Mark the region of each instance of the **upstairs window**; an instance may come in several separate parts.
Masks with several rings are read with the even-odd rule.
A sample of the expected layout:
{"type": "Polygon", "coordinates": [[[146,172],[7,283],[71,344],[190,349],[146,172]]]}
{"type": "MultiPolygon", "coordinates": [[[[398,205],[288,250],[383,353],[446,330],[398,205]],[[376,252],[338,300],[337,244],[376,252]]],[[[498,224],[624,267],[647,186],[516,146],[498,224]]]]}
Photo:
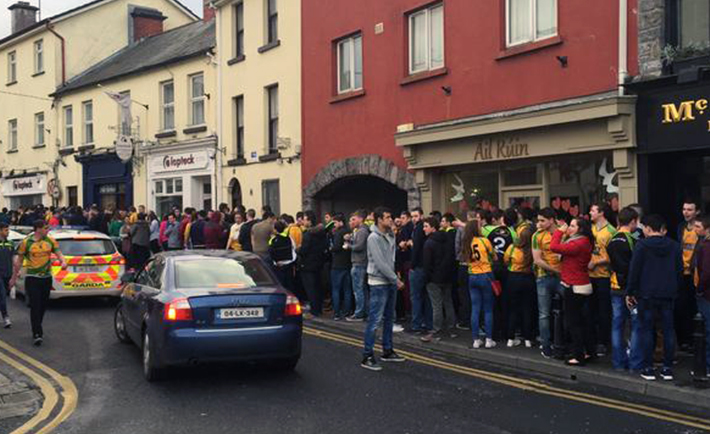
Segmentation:
{"type": "Polygon", "coordinates": [[[43,48],[43,40],[39,40],[34,42],[34,73],[37,74],[44,72],[43,48]]]}
{"type": "Polygon", "coordinates": [[[197,125],[203,125],[205,122],[205,104],[204,81],[204,77],[202,73],[190,76],[190,125],[194,126],[197,125]]]}
{"type": "Polygon", "coordinates": [[[93,105],[92,101],[87,101],[82,103],[83,130],[83,144],[90,144],[94,143],[93,112],[93,105]]]}
{"type": "Polygon", "coordinates": [[[513,46],[540,40],[555,36],[557,33],[557,0],[506,0],[506,42],[507,46],[513,46]]]}
{"type": "Polygon", "coordinates": [[[174,90],[174,81],[168,81],[161,84],[162,127],[162,131],[172,131],[175,127],[175,111],[174,103],[175,99],[174,90]]]}
{"type": "Polygon", "coordinates": [[[279,121],[278,85],[274,85],[266,88],[268,104],[268,154],[274,154],[278,152],[279,121]]]}
{"type": "Polygon", "coordinates": [[[242,160],[244,157],[244,111],[244,96],[239,96],[234,98],[235,122],[235,139],[237,158],[242,160]]]}
{"type": "Polygon", "coordinates": [[[13,119],[8,121],[8,151],[17,151],[18,143],[18,126],[17,119],[13,119]]]}
{"type": "Polygon", "coordinates": [[[438,4],[415,12],[409,15],[408,19],[409,35],[409,73],[412,74],[436,69],[444,67],[444,9],[443,4],[438,4]]]}
{"type": "Polygon", "coordinates": [[[35,137],[34,144],[36,147],[43,146],[45,141],[45,117],[44,112],[40,112],[35,114],[35,137]]]}
{"type": "Polygon", "coordinates": [[[8,84],[17,82],[17,56],[16,51],[11,51],[13,52],[8,53],[8,61],[7,82],[8,84]]]}
{"type": "Polygon", "coordinates": [[[362,35],[357,35],[342,40],[337,43],[338,71],[338,93],[343,93],[350,92],[362,89],[363,85],[362,48],[362,35]]]}
{"type": "Polygon", "coordinates": [[[73,147],[74,143],[73,142],[74,135],[73,134],[73,111],[72,106],[67,106],[63,108],[64,124],[64,147],[68,148],[73,147]]]}
{"type": "Polygon", "coordinates": [[[682,47],[696,47],[701,49],[710,47],[710,2],[707,0],[678,0],[678,44],[682,47]]]}
{"type": "Polygon", "coordinates": [[[235,31],[234,38],[234,57],[237,58],[243,57],[245,55],[244,44],[244,7],[243,0],[233,5],[233,17],[235,25],[234,30],[235,31]]]}
{"type": "Polygon", "coordinates": [[[266,0],[266,17],[267,39],[267,44],[275,44],[278,40],[278,19],[277,0],[266,0]]]}

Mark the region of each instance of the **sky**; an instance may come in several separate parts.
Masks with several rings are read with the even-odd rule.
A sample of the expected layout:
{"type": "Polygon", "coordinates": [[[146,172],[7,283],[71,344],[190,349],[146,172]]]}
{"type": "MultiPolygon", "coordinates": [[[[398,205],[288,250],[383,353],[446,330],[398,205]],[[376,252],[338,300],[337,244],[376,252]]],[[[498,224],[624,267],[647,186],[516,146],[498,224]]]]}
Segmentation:
{"type": "MultiPolygon", "coordinates": [[[[27,0],[33,5],[37,7],[41,1],[41,15],[43,19],[57,14],[67,10],[72,9],[91,0],[27,0]]],[[[10,34],[11,25],[10,14],[7,8],[16,2],[16,0],[0,0],[0,39],[10,34]]],[[[202,16],[202,8],[203,0],[182,0],[180,1],[198,15],[202,16]]],[[[140,1],[137,0],[133,3],[140,4],[140,1]]]]}

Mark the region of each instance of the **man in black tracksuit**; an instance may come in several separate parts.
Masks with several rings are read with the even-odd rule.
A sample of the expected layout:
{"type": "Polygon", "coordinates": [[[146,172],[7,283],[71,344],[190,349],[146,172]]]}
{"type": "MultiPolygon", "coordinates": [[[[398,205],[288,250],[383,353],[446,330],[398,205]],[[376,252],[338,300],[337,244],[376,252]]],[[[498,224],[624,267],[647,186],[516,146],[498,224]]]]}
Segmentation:
{"type": "Polygon", "coordinates": [[[433,327],[431,304],[427,294],[426,287],[425,275],[423,267],[423,249],[426,238],[423,228],[423,211],[419,208],[415,208],[411,213],[414,226],[412,238],[409,244],[412,249],[412,268],[409,274],[410,294],[412,309],[411,330],[415,332],[429,332],[433,327]]]}
{"type": "Polygon", "coordinates": [[[455,316],[451,291],[453,276],[454,260],[453,247],[446,233],[437,229],[439,225],[435,218],[430,217],[425,220],[423,226],[427,237],[423,250],[423,266],[425,277],[427,294],[431,303],[433,316],[433,330],[420,338],[424,342],[429,342],[433,340],[439,340],[444,336],[453,336],[452,332],[455,324],[455,316]]]}
{"type": "Polygon", "coordinates": [[[327,248],[327,241],[325,229],[323,225],[318,224],[316,216],[312,211],[305,211],[304,224],[306,230],[303,235],[302,245],[298,251],[302,282],[308,296],[310,304],[310,315],[317,316],[322,316],[322,300],[323,296],[321,288],[321,272],[325,259],[327,248]]]}

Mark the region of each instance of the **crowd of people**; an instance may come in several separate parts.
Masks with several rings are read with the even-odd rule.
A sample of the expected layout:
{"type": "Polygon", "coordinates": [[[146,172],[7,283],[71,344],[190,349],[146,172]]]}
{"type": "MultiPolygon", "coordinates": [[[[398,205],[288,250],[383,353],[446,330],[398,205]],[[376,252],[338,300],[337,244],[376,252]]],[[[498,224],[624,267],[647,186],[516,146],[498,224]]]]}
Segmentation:
{"type": "Polygon", "coordinates": [[[155,252],[184,249],[222,249],[253,252],[270,265],[283,286],[297,295],[304,305],[307,319],[332,314],[333,321],[366,322],[362,367],[373,370],[382,369],[373,351],[377,331],[381,326],[384,352],[379,361],[395,362],[405,360],[393,351],[393,332],[417,333],[424,344],[454,338],[462,332],[470,333],[472,350],[489,349],[497,346],[539,348],[542,357],[563,356],[567,365],[580,366],[609,354],[615,370],[638,372],[645,380],[672,379],[677,342],[681,351],[693,352],[693,318],[698,312],[704,317],[708,372],[710,368],[710,216],[701,216],[699,204],[688,199],[683,206],[684,221],[671,240],[663,217],[643,214],[636,204],[613,213],[606,202],[592,205],[587,216],[572,217],[551,208],[476,209],[459,216],[434,211],[426,215],[419,207],[396,216],[384,208],[343,213],[325,213],[322,220],[312,211],[277,216],[265,205],[258,217],[255,209],[230,208],[224,203],[215,211],[176,208],[160,217],[141,206],[124,210],[32,208],[0,213],[0,224],[25,224],[43,218],[49,226],[85,226],[112,236],[127,259],[129,268],[140,268],[155,252]],[[658,342],[664,347],[661,371],[654,370],[653,356],[658,342]],[[562,328],[552,327],[552,310],[557,301],[562,328]]]}

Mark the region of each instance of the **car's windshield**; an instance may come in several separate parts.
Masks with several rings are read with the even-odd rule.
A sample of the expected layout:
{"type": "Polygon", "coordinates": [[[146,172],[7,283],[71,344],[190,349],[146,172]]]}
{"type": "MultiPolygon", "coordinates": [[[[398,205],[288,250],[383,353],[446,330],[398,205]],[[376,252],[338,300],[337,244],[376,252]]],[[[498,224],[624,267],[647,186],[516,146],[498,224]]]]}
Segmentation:
{"type": "Polygon", "coordinates": [[[67,256],[92,256],[111,255],[116,252],[116,248],[111,240],[97,239],[92,239],[90,240],[60,240],[58,241],[61,253],[67,256]]]}
{"type": "Polygon", "coordinates": [[[259,286],[273,286],[275,283],[263,264],[257,259],[240,260],[227,258],[199,258],[201,259],[179,260],[175,264],[176,286],[180,289],[203,288],[223,288],[227,289],[240,288],[251,288],[259,286]]]}

